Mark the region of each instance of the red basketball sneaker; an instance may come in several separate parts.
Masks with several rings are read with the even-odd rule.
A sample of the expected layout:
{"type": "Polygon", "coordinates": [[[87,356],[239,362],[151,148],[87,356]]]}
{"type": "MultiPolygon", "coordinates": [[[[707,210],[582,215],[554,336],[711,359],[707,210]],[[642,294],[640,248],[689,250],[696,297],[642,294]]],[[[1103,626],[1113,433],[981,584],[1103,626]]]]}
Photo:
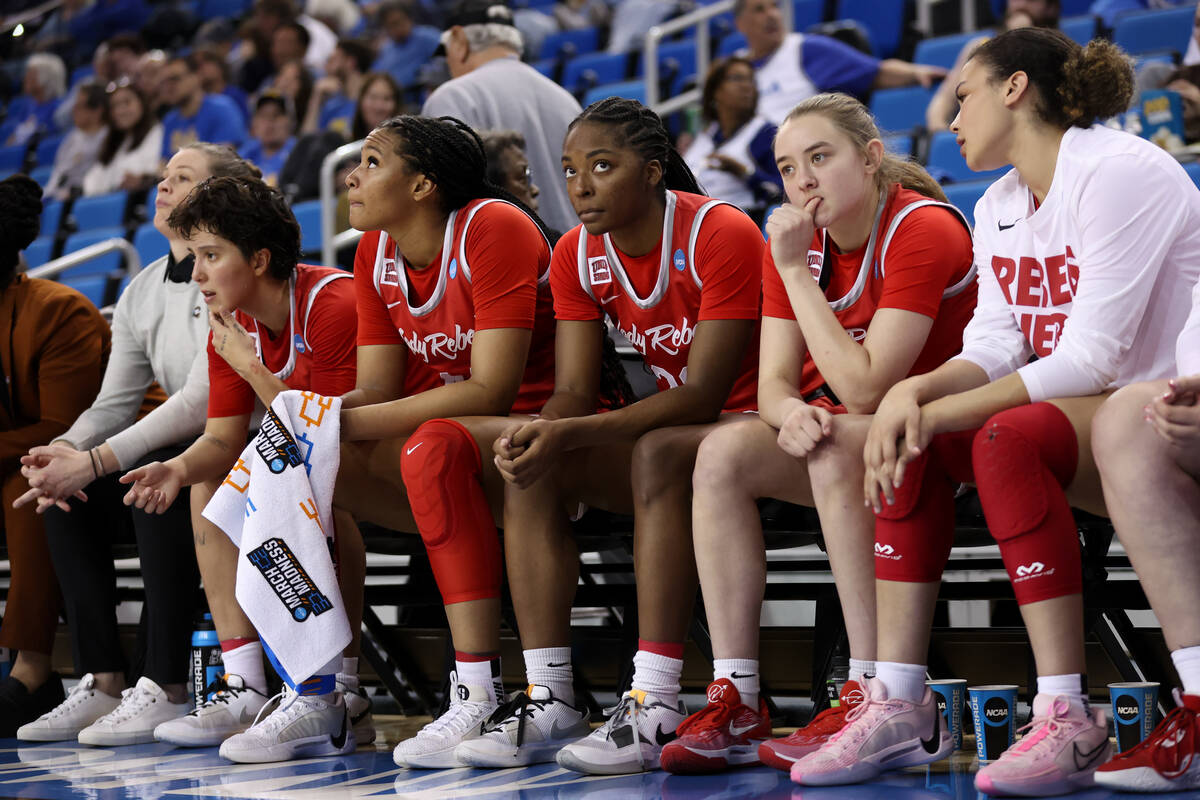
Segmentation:
{"type": "Polygon", "coordinates": [[[742,704],[738,691],[728,679],[720,679],[710,684],[707,691],[708,703],[704,708],[684,719],[676,729],[677,739],[664,745],[660,758],[661,768],[674,774],[699,774],[719,771],[730,766],[756,764],[759,760],[757,753],[760,744],[771,736],[769,713],[764,700],[760,696],[758,712],[742,704]]]}
{"type": "Polygon", "coordinates": [[[1178,707],[1165,717],[1148,738],[1133,748],[1117,755],[1109,762],[1099,767],[1095,774],[1095,784],[1123,791],[1152,792],[1169,792],[1200,788],[1200,696],[1183,694],[1176,690],[1175,697],[1178,707]]]}
{"type": "Polygon", "coordinates": [[[786,737],[763,742],[758,749],[758,758],[766,765],[788,772],[795,761],[807,754],[816,750],[845,725],[847,712],[863,702],[865,694],[857,681],[849,680],[843,686],[839,695],[839,704],[823,710],[806,725],[786,737]]]}

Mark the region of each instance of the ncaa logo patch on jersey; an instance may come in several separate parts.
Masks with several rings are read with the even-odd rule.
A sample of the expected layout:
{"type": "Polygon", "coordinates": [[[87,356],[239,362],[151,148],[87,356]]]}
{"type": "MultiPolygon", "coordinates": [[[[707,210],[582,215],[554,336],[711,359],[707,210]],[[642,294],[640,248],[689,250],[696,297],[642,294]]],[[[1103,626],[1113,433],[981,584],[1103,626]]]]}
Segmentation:
{"type": "Polygon", "coordinates": [[[673,263],[675,268],[679,271],[684,271],[686,267],[686,259],[682,249],[677,249],[673,256],[673,263]]]}
{"type": "Polygon", "coordinates": [[[304,354],[306,351],[306,347],[302,334],[295,334],[293,340],[294,344],[294,348],[298,354],[304,354]]]}
{"type": "Polygon", "coordinates": [[[588,258],[589,278],[591,285],[607,284],[612,282],[612,273],[606,257],[604,256],[588,258]]]}
{"type": "Polygon", "coordinates": [[[458,271],[456,257],[450,261],[448,273],[451,280],[455,279],[458,271]]]}

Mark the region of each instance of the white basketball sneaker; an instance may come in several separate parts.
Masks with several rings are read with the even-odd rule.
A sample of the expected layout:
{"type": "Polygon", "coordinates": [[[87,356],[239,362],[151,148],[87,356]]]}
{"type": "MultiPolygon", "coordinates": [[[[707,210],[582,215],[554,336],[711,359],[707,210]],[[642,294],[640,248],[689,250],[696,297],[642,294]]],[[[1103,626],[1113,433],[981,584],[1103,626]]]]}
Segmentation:
{"type": "Polygon", "coordinates": [[[159,724],[186,715],[191,709],[191,702],[171,703],[167,695],[152,679],[142,676],[134,687],[124,689],[119,706],[78,733],[79,744],[102,746],[117,746],[155,742],[154,731],[159,724]]]}
{"type": "Polygon", "coordinates": [[[496,710],[498,706],[492,702],[485,688],[460,683],[456,671],[451,671],[449,705],[441,715],[425,726],[413,737],[398,744],[393,753],[395,763],[400,766],[428,769],[449,768],[464,766],[455,756],[455,748],[465,740],[479,736],[481,727],[496,710]]]}
{"type": "Polygon", "coordinates": [[[359,684],[357,678],[338,673],[336,677],[337,690],[342,693],[346,704],[357,745],[369,745],[375,742],[377,734],[374,724],[372,713],[373,704],[366,692],[359,684]]]}
{"type": "Polygon", "coordinates": [[[255,720],[268,698],[256,690],[246,686],[242,676],[227,674],[220,677],[204,691],[206,695],[215,690],[211,697],[203,700],[197,707],[187,714],[160,724],[154,729],[154,738],[159,741],[187,747],[219,746],[224,740],[247,729],[255,720]]]}
{"type": "Polygon", "coordinates": [[[548,687],[532,684],[523,692],[518,692],[502,705],[482,727],[480,735],[463,741],[455,750],[455,757],[465,765],[477,767],[502,768],[554,761],[559,749],[591,733],[587,713],[555,697],[548,687]]]}
{"type": "Polygon", "coordinates": [[[17,731],[17,738],[21,740],[46,742],[75,740],[81,731],[119,706],[122,698],[113,697],[95,688],[95,679],[93,673],[87,673],[70,692],[62,703],[42,716],[20,727],[17,731]]]}
{"type": "Polygon", "coordinates": [[[561,767],[588,774],[609,775],[641,772],[659,768],[659,755],[664,745],[676,739],[676,728],[687,715],[682,700],[674,707],[662,703],[656,696],[635,689],[625,693],[617,705],[605,711],[608,716],[606,723],[586,737],[563,748],[557,754],[557,762],[561,767]]]}
{"type": "MultiPolygon", "coordinates": [[[[304,756],[345,755],[356,750],[356,743],[344,700],[340,693],[331,693],[331,699],[321,696],[304,696],[285,686],[271,712],[257,721],[244,732],[231,736],[222,743],[219,752],[222,757],[238,763],[264,763],[285,761],[304,756]]],[[[263,707],[263,711],[273,706],[269,704],[263,707]]]]}

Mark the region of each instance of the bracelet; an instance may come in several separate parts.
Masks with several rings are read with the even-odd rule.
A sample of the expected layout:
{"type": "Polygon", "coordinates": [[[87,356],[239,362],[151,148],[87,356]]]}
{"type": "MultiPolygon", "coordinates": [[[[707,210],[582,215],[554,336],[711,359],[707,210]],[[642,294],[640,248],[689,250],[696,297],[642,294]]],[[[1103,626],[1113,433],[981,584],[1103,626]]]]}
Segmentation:
{"type": "Polygon", "coordinates": [[[95,448],[89,449],[89,458],[92,464],[94,480],[100,477],[97,463],[98,459],[95,448]]]}

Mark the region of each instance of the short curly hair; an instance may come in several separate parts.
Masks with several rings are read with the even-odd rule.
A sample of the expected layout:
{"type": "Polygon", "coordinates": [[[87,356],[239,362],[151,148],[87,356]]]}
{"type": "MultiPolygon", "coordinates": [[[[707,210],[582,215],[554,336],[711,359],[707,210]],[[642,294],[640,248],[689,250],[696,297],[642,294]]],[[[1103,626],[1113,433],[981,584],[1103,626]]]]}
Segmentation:
{"type": "Polygon", "coordinates": [[[19,260],[19,253],[31,244],[38,236],[40,229],[40,216],[42,212],[42,189],[34,180],[24,174],[17,174],[0,181],[0,226],[0,289],[6,288],[13,280],[19,260]]]}
{"type": "Polygon", "coordinates": [[[265,249],[271,254],[267,273],[276,280],[286,280],[293,275],[301,253],[301,229],[282,194],[258,178],[225,176],[208,178],[192,189],[185,200],[173,210],[167,223],[184,240],[190,239],[198,231],[206,231],[233,243],[248,261],[256,253],[265,249]]]}

